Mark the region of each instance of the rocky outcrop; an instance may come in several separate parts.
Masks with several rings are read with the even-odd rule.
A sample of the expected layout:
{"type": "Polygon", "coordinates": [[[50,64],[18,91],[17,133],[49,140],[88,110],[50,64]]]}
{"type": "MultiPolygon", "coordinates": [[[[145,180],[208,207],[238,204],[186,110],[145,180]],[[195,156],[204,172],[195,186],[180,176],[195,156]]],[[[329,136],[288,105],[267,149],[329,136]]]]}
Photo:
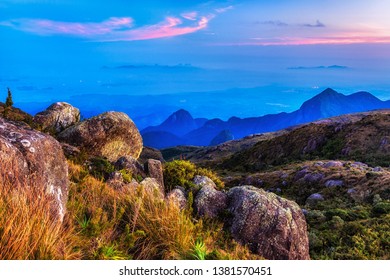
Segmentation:
{"type": "Polygon", "coordinates": [[[118,159],[114,164],[116,170],[127,170],[131,172],[133,176],[140,176],[141,178],[145,178],[146,174],[143,167],[134,157],[130,156],[123,156],[118,159]]]}
{"type": "Polygon", "coordinates": [[[79,122],[80,120],[80,111],[76,108],[69,104],[65,102],[58,102],[53,104],[43,111],[36,114],[33,120],[36,124],[39,124],[44,131],[52,131],[58,133],[71,126],[79,122]]]}
{"type": "Polygon", "coordinates": [[[195,176],[194,180],[194,184],[200,188],[200,189],[196,196],[194,201],[195,209],[198,215],[202,217],[215,218],[224,210],[227,208],[227,195],[221,191],[217,191],[215,183],[207,177],[203,176],[195,176]]]}
{"type": "Polygon", "coordinates": [[[233,187],[228,193],[228,209],[232,216],[229,222],[231,234],[240,243],[249,245],[251,250],[268,259],[309,259],[309,247],[307,229],[305,218],[300,208],[296,203],[280,197],[272,193],[268,193],[263,190],[250,186],[233,187]]]}
{"type": "Polygon", "coordinates": [[[0,172],[2,177],[12,184],[15,188],[22,187],[42,188],[48,194],[53,196],[55,203],[52,211],[62,220],[65,214],[69,183],[68,178],[68,166],[60,144],[53,138],[47,135],[15,123],[12,123],[0,118],[0,172]]]}
{"type": "Polygon", "coordinates": [[[152,159],[148,159],[144,165],[144,169],[147,174],[148,177],[155,178],[157,182],[158,182],[162,189],[163,191],[164,189],[164,185],[163,170],[161,162],[157,160],[152,159]]]}
{"type": "Polygon", "coordinates": [[[78,148],[93,156],[104,157],[113,162],[123,156],[131,156],[137,159],[141,153],[143,145],[141,136],[137,128],[133,122],[125,113],[115,112],[107,112],[77,124],[65,130],[58,135],[58,139],[63,142],[65,142],[78,148]]]}

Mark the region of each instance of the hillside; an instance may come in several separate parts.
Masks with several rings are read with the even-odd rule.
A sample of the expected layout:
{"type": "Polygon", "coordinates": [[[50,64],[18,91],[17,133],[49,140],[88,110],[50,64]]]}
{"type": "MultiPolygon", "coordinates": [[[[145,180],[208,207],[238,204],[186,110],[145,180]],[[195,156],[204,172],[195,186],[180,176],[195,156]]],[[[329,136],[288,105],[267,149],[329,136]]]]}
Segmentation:
{"type": "Polygon", "coordinates": [[[232,116],[227,122],[219,119],[203,120],[195,126],[195,120],[187,111],[181,110],[173,114],[159,126],[149,127],[141,131],[142,135],[146,134],[148,137],[145,142],[149,146],[156,147],[154,142],[150,140],[150,136],[149,132],[154,131],[156,136],[163,131],[180,137],[180,139],[175,139],[171,142],[167,139],[157,148],[165,148],[180,145],[203,146],[209,146],[222,141],[212,142],[224,131],[229,131],[229,137],[225,137],[226,140],[231,139],[239,139],[252,134],[265,133],[280,130],[289,127],[325,118],[347,114],[361,112],[378,109],[390,108],[390,101],[382,101],[371,94],[367,92],[359,92],[349,95],[345,95],[328,88],[319,94],[303,103],[299,109],[290,113],[282,113],[242,119],[232,116]],[[196,129],[193,128],[198,125],[196,129]]]}

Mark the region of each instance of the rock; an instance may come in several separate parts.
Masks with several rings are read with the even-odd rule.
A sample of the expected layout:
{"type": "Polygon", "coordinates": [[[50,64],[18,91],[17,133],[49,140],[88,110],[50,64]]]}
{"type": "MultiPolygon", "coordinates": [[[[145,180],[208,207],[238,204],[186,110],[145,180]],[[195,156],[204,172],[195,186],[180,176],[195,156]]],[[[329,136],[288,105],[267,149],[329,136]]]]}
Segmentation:
{"type": "Polygon", "coordinates": [[[325,187],[329,188],[332,187],[342,187],[344,184],[345,183],[341,180],[327,180],[325,183],[325,187]]]}
{"type": "Polygon", "coordinates": [[[338,161],[330,161],[325,164],[324,165],[325,168],[343,167],[345,165],[342,162],[338,161]]]}
{"type": "Polygon", "coordinates": [[[187,205],[187,200],[185,194],[183,190],[179,188],[175,188],[170,192],[168,193],[167,198],[168,200],[172,201],[178,205],[180,209],[181,210],[185,209],[187,205]]]}
{"type": "Polygon", "coordinates": [[[307,167],[305,167],[303,168],[297,172],[296,173],[294,177],[294,180],[297,181],[300,179],[306,177],[304,176],[310,173],[310,172],[307,167]]]}
{"type": "Polygon", "coordinates": [[[62,220],[65,214],[68,195],[69,182],[68,177],[68,165],[59,142],[49,135],[10,122],[0,118],[0,175],[7,180],[16,188],[21,187],[26,187],[41,188],[45,193],[53,196],[55,203],[53,210],[55,216],[62,220]]]}
{"type": "Polygon", "coordinates": [[[163,190],[160,185],[155,178],[148,178],[150,177],[146,178],[142,181],[141,181],[140,185],[147,191],[155,193],[159,198],[163,199],[165,195],[163,190]]]}
{"type": "Polygon", "coordinates": [[[125,113],[115,112],[107,112],[77,124],[65,130],[58,135],[59,140],[74,146],[80,149],[90,155],[98,157],[105,157],[110,161],[114,162],[123,156],[131,156],[137,159],[142,151],[142,138],[137,128],[133,122],[125,113]]]}
{"type": "Polygon", "coordinates": [[[43,130],[49,131],[53,130],[56,134],[71,126],[79,122],[80,120],[80,111],[76,108],[69,104],[65,102],[57,102],[48,107],[45,111],[40,112],[36,114],[33,120],[36,123],[40,125],[43,130]]]}
{"type": "Polygon", "coordinates": [[[123,177],[121,173],[116,171],[109,174],[108,180],[106,182],[107,184],[115,189],[122,189],[125,184],[123,177]]]}
{"type": "Polygon", "coordinates": [[[258,189],[252,186],[241,186],[230,189],[228,193],[228,209],[232,216],[229,222],[231,233],[234,239],[243,244],[247,244],[252,251],[268,259],[309,259],[309,243],[305,218],[300,207],[294,202],[280,197],[272,193],[268,193],[261,189],[258,189]]]}
{"type": "Polygon", "coordinates": [[[227,208],[227,195],[220,191],[216,190],[216,185],[212,180],[207,177],[203,176],[195,176],[194,181],[195,185],[199,186],[201,188],[197,194],[194,201],[195,209],[198,215],[202,217],[215,218],[224,210],[227,208]]]}
{"type": "Polygon", "coordinates": [[[146,174],[144,168],[134,157],[130,156],[123,156],[118,159],[114,164],[116,170],[124,170],[122,169],[129,170],[132,174],[134,176],[140,176],[141,178],[145,178],[146,174]]]}
{"type": "Polygon", "coordinates": [[[324,197],[322,195],[318,193],[313,193],[315,194],[311,194],[306,200],[306,204],[310,205],[314,205],[320,201],[323,201],[324,199],[324,197]]]}
{"type": "Polygon", "coordinates": [[[148,159],[144,165],[144,169],[148,176],[148,177],[155,178],[160,185],[163,191],[164,189],[164,185],[163,170],[161,162],[157,160],[152,159],[148,159]]]}
{"type": "Polygon", "coordinates": [[[325,177],[324,174],[320,173],[309,173],[304,176],[303,180],[308,183],[317,183],[323,179],[325,177]]]}
{"type": "Polygon", "coordinates": [[[166,162],[165,161],[162,154],[160,150],[153,148],[144,146],[142,150],[141,154],[138,160],[143,164],[149,159],[153,159],[158,160],[162,162],[166,162]]]}
{"type": "Polygon", "coordinates": [[[350,165],[351,167],[363,170],[366,170],[368,167],[368,165],[360,162],[355,162],[350,165]]]}
{"type": "Polygon", "coordinates": [[[384,170],[379,166],[377,167],[375,167],[371,170],[374,172],[381,172],[384,170]]]}
{"type": "Polygon", "coordinates": [[[77,148],[71,145],[65,143],[61,143],[61,146],[65,155],[67,158],[76,157],[81,153],[80,149],[77,148]]]}

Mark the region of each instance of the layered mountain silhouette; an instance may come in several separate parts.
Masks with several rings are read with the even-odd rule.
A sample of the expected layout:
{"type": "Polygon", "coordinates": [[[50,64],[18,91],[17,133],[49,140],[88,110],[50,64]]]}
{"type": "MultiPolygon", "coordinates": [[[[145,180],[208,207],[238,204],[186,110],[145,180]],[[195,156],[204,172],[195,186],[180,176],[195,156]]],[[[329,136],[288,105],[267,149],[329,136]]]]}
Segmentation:
{"type": "Polygon", "coordinates": [[[214,145],[233,139],[238,139],[252,134],[276,131],[288,127],[321,119],[340,115],[360,112],[378,109],[383,109],[390,108],[390,101],[382,101],[368,92],[359,92],[349,95],[345,95],[328,88],[319,94],[303,103],[299,109],[290,113],[271,114],[259,117],[244,118],[232,117],[227,121],[219,119],[194,119],[189,112],[182,110],[177,111],[170,116],[164,122],[157,126],[150,126],[141,131],[145,145],[160,149],[173,146],[182,145],[207,146],[214,145]]]}

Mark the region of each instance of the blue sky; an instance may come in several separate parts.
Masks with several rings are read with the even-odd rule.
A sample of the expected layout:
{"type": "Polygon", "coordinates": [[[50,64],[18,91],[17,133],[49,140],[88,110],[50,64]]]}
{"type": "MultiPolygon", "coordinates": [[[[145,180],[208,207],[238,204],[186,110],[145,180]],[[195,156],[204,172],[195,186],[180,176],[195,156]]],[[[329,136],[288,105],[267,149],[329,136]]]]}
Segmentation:
{"type": "Polygon", "coordinates": [[[313,94],[326,87],[333,87],[348,94],[360,89],[370,91],[383,99],[390,99],[388,75],[390,68],[390,1],[372,0],[339,1],[333,0],[314,1],[304,0],[253,1],[249,0],[203,1],[161,1],[151,0],[137,1],[115,0],[76,1],[60,0],[1,0],[0,5],[0,33],[2,43],[0,47],[0,87],[4,89],[9,85],[18,97],[25,102],[64,98],[68,96],[94,93],[135,95],[189,92],[203,92],[236,88],[268,87],[261,94],[275,94],[269,86],[297,92],[313,89],[313,94]],[[119,68],[124,65],[137,66],[138,68],[119,68]],[[172,67],[169,71],[155,65],[172,67]],[[343,67],[329,67],[335,65],[343,67]]]}

